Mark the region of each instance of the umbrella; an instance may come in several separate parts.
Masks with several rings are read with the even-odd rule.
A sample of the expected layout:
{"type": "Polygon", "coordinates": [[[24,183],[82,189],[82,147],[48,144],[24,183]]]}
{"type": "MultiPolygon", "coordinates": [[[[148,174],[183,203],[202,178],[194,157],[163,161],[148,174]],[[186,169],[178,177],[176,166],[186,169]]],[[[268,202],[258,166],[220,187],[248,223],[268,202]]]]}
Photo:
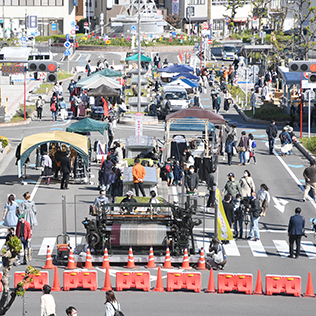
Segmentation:
{"type": "Polygon", "coordinates": [[[86,118],[74,123],[73,123],[68,127],[66,129],[67,132],[71,132],[84,133],[88,132],[97,131],[101,133],[103,135],[104,132],[107,128],[107,123],[102,122],[94,120],[95,119],[86,118]]]}
{"type": "MultiPolygon", "coordinates": [[[[130,56],[125,59],[125,61],[138,61],[138,54],[137,54],[130,56]]],[[[141,61],[144,62],[151,62],[151,58],[145,55],[141,54],[141,61]]]]}
{"type": "Polygon", "coordinates": [[[167,67],[156,70],[159,72],[176,73],[193,72],[194,72],[194,68],[191,67],[186,65],[174,65],[167,67]]]}
{"type": "Polygon", "coordinates": [[[119,94],[119,92],[115,90],[108,86],[102,84],[98,87],[93,89],[90,89],[87,94],[89,96],[95,96],[93,97],[101,96],[110,97],[114,96],[118,96],[119,94]]]}
{"type": "Polygon", "coordinates": [[[106,68],[102,70],[97,72],[91,73],[91,76],[93,76],[97,74],[98,74],[105,77],[121,77],[122,75],[122,73],[108,68],[106,68]]]}

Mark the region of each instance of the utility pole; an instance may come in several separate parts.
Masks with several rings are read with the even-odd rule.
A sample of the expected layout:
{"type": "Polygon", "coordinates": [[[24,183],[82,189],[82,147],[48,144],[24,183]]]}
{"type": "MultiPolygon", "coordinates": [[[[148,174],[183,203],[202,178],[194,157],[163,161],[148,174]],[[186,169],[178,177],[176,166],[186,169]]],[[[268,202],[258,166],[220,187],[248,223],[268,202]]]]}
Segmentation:
{"type": "Polygon", "coordinates": [[[141,34],[141,30],[140,11],[140,1],[142,0],[138,0],[138,93],[137,112],[140,113],[141,111],[141,38],[140,40],[141,34]]]}

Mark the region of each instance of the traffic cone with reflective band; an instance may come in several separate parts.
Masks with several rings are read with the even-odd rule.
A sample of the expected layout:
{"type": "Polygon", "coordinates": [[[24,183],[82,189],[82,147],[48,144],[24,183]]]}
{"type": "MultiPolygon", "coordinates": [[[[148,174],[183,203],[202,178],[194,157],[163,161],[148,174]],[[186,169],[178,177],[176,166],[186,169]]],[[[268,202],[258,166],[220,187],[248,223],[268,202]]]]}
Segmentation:
{"type": "Polygon", "coordinates": [[[185,248],[184,253],[183,262],[181,268],[182,269],[189,270],[193,268],[191,266],[190,268],[189,261],[188,252],[187,248],[185,248]]]}
{"type": "Polygon", "coordinates": [[[126,268],[135,269],[137,268],[134,262],[133,251],[132,252],[132,247],[129,248],[128,262],[126,268]]]}
{"type": "Polygon", "coordinates": [[[210,274],[209,279],[208,286],[205,292],[208,293],[214,293],[216,292],[215,289],[214,277],[213,272],[213,268],[210,269],[210,274]]]}
{"type": "Polygon", "coordinates": [[[91,255],[90,248],[87,248],[86,258],[85,267],[83,268],[88,269],[94,269],[93,265],[92,264],[91,255]]]}
{"type": "Polygon", "coordinates": [[[171,260],[169,247],[167,247],[166,250],[165,261],[163,267],[163,269],[171,269],[175,268],[171,265],[171,260]]]}
{"type": "Polygon", "coordinates": [[[54,270],[54,274],[53,287],[52,286],[51,291],[62,291],[62,290],[60,286],[60,284],[58,272],[58,268],[55,266],[54,270]]]}
{"type": "Polygon", "coordinates": [[[75,269],[76,269],[76,263],[74,262],[74,258],[72,248],[70,247],[69,253],[68,264],[66,269],[70,270],[75,269]]]}
{"type": "Polygon", "coordinates": [[[202,246],[200,253],[200,257],[198,263],[198,267],[195,269],[200,270],[207,270],[206,265],[204,253],[204,250],[202,246]]]}
{"type": "Polygon", "coordinates": [[[144,267],[151,269],[152,268],[157,268],[157,266],[155,264],[155,260],[154,256],[153,247],[150,247],[149,258],[148,257],[148,262],[147,266],[144,267]]]}
{"type": "Polygon", "coordinates": [[[304,293],[303,297],[315,297],[314,291],[313,288],[312,277],[311,272],[309,272],[308,277],[307,285],[305,295],[304,293]]]}
{"type": "Polygon", "coordinates": [[[107,247],[105,247],[103,259],[103,262],[101,268],[105,269],[107,268],[111,268],[110,265],[109,260],[107,247]]]}
{"type": "Polygon", "coordinates": [[[261,276],[261,272],[259,269],[258,271],[256,285],[255,290],[253,294],[256,295],[263,295],[262,282],[261,276]]]}
{"type": "Polygon", "coordinates": [[[101,291],[105,291],[112,290],[110,276],[109,271],[109,267],[106,268],[105,279],[104,286],[101,290],[101,291]]]}
{"type": "Polygon", "coordinates": [[[162,276],[161,272],[161,269],[162,268],[158,267],[158,271],[157,276],[156,287],[152,290],[155,292],[165,292],[165,290],[163,286],[162,276]]]}
{"type": "Polygon", "coordinates": [[[44,269],[54,269],[55,267],[52,262],[52,260],[50,248],[51,247],[47,246],[47,250],[46,263],[44,267],[41,268],[44,269]]]}

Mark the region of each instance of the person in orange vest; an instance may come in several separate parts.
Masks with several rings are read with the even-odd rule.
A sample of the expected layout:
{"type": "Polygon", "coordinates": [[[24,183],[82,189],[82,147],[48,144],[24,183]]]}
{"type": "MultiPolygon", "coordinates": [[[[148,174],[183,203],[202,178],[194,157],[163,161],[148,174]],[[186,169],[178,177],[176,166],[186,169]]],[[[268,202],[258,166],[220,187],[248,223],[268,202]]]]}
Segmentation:
{"type": "Polygon", "coordinates": [[[136,196],[139,196],[139,188],[143,196],[146,196],[143,184],[144,178],[146,174],[145,168],[140,164],[140,160],[137,156],[134,161],[134,166],[132,171],[133,177],[134,186],[136,194],[136,196]]]}
{"type": "Polygon", "coordinates": [[[224,70],[223,75],[224,81],[227,81],[227,75],[228,75],[227,71],[227,67],[225,67],[224,70]]]}

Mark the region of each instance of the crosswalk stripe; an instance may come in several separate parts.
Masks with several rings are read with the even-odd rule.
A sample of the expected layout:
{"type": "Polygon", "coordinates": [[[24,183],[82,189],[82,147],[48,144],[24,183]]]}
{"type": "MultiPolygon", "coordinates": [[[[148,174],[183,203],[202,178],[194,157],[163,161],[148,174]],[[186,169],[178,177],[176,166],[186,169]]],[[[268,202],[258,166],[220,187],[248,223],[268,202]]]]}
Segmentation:
{"type": "Polygon", "coordinates": [[[225,244],[223,245],[227,256],[240,256],[240,253],[237,245],[235,240],[230,240],[230,242],[229,244],[225,244]]]}
{"type": "Polygon", "coordinates": [[[283,240],[273,240],[273,242],[278,252],[281,257],[287,257],[289,254],[289,247],[287,241],[283,240]]]}
{"type": "Polygon", "coordinates": [[[303,241],[302,243],[301,241],[301,246],[304,250],[306,254],[309,258],[310,259],[316,259],[316,248],[314,244],[312,243],[314,242],[308,241],[303,241]]]}
{"type": "Polygon", "coordinates": [[[249,240],[248,243],[251,249],[252,253],[254,257],[267,257],[267,255],[263,246],[260,240],[256,241],[253,241],[249,240]]]}
{"type": "Polygon", "coordinates": [[[44,237],[40,249],[38,253],[38,255],[46,255],[47,251],[47,246],[49,245],[51,252],[52,252],[55,245],[56,239],[56,237],[44,237]]]}

